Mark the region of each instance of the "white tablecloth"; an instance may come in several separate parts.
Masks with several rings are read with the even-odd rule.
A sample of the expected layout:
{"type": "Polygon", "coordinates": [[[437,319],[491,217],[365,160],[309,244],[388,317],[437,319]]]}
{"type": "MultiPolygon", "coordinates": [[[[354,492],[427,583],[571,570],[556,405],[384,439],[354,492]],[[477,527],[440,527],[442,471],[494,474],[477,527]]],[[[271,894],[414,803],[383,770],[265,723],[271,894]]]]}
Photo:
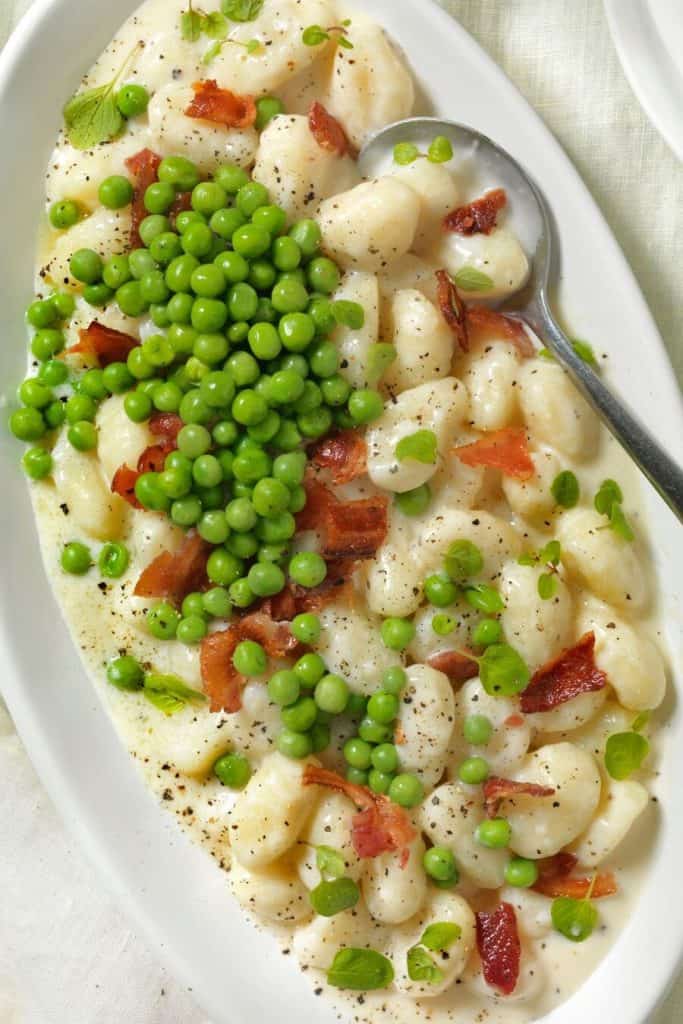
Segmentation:
{"type": "MultiPolygon", "coordinates": [[[[599,0],[442,0],[445,5],[498,61],[559,138],[598,200],[641,283],[678,372],[683,379],[683,304],[679,293],[683,260],[683,169],[644,116],[621,72],[599,0]]],[[[99,878],[65,832],[30,763],[6,713],[0,705],[0,876],[2,883],[0,918],[0,1024],[204,1024],[208,1022],[189,994],[165,971],[108,897],[99,878]]],[[[0,0],[0,44],[31,0],[0,0]]],[[[656,1024],[675,1024],[683,1019],[683,985],[681,981],[660,1015],[656,1024]]],[[[596,266],[595,287],[600,288],[600,272],[596,266]]]]}

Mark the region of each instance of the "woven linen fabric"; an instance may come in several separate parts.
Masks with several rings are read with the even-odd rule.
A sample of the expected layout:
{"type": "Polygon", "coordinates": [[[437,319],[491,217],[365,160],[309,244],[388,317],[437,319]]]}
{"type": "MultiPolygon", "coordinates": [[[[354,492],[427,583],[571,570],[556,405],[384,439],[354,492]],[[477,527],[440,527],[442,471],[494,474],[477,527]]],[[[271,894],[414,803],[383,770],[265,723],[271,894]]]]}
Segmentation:
{"type": "MultiPolygon", "coordinates": [[[[679,297],[683,259],[683,168],[645,117],[623,74],[611,41],[601,0],[440,0],[508,74],[564,146],[599,203],[638,278],[679,375],[683,379],[683,305],[679,297]]],[[[0,1024],[195,1024],[209,1024],[186,990],[167,973],[116,907],[100,879],[66,832],[35,774],[7,715],[0,703],[0,877],[4,880],[0,922],[0,1024]]],[[[0,0],[0,46],[31,1],[0,0]]],[[[656,1018],[656,1024],[676,1024],[683,1019],[683,982],[679,982],[656,1018]]],[[[395,0],[407,8],[413,4],[418,15],[421,0],[395,0]]],[[[600,268],[595,267],[595,288],[600,288],[600,268]]]]}

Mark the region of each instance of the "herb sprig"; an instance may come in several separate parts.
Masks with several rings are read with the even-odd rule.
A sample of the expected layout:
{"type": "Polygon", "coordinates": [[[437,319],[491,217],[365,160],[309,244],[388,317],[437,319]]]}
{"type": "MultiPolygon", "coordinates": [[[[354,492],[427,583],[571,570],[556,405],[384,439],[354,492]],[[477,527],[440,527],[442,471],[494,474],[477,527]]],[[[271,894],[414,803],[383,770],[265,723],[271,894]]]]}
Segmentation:
{"type": "Polygon", "coordinates": [[[347,19],[337,26],[330,26],[326,29],[317,24],[311,25],[304,29],[302,35],[302,42],[307,46],[312,47],[320,45],[332,39],[341,47],[345,49],[354,49],[353,44],[348,37],[348,28],[351,24],[351,20],[347,19]]]}
{"type": "Polygon", "coordinates": [[[142,44],[138,42],[124,61],[117,73],[109,83],[77,93],[66,104],[63,111],[66,135],[69,141],[76,149],[86,150],[116,137],[123,127],[124,118],[118,107],[116,99],[116,85],[140,48],[142,44]]]}
{"type": "Polygon", "coordinates": [[[558,586],[558,568],[561,557],[561,547],[558,541],[554,540],[547,543],[538,553],[530,552],[526,553],[519,557],[518,564],[525,566],[535,566],[542,565],[546,566],[546,571],[539,576],[537,587],[539,596],[544,600],[548,600],[555,596],[558,586]]]}
{"type": "Polygon", "coordinates": [[[598,513],[609,518],[608,527],[625,541],[632,541],[635,535],[622,509],[623,494],[618,483],[611,479],[606,479],[601,484],[594,498],[594,507],[598,513]]]}

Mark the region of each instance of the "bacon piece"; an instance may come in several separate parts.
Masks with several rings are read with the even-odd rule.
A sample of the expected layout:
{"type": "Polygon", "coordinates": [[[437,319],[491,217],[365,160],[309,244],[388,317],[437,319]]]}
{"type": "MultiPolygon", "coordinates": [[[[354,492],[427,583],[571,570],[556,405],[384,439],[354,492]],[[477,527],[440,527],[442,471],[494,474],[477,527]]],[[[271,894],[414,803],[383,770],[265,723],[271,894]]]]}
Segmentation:
{"type": "Polygon", "coordinates": [[[183,421],[177,414],[156,412],[150,417],[148,425],[151,432],[154,436],[161,437],[168,441],[176,441],[178,433],[183,426],[183,421]]]}
{"type": "Polygon", "coordinates": [[[144,449],[138,458],[137,467],[137,471],[138,475],[151,472],[159,473],[163,471],[166,457],[171,451],[175,450],[176,446],[175,442],[164,442],[157,444],[151,445],[144,449]]]}
{"type": "Polygon", "coordinates": [[[309,456],[311,460],[317,467],[330,470],[332,484],[339,485],[347,483],[367,472],[367,446],[365,441],[358,431],[351,429],[334,433],[313,445],[309,450],[309,456]]]}
{"type": "Polygon", "coordinates": [[[138,479],[139,473],[123,463],[116,471],[111,483],[111,491],[117,494],[130,504],[134,508],[141,510],[142,506],[138,501],[135,495],[135,485],[138,479]]]}
{"type": "Polygon", "coordinates": [[[507,427],[490,433],[474,443],[454,448],[453,453],[466,465],[474,467],[483,466],[500,470],[506,475],[522,480],[527,480],[535,474],[536,470],[530,454],[525,430],[521,428],[507,427]]]}
{"type": "Polygon", "coordinates": [[[452,683],[462,683],[476,676],[479,670],[477,661],[458,651],[452,650],[445,650],[432,655],[427,660],[427,664],[433,668],[444,673],[452,683]]]}
{"type": "Polygon", "coordinates": [[[505,207],[507,200],[505,189],[498,188],[489,191],[477,199],[450,212],[443,220],[443,226],[444,230],[470,236],[479,233],[489,235],[495,226],[498,213],[505,207]]]}
{"type": "Polygon", "coordinates": [[[166,598],[179,606],[188,593],[202,589],[206,584],[206,562],[212,546],[206,542],[195,532],[191,531],[185,537],[179,549],[175,552],[163,551],[149,564],[139,577],[134,592],[135,596],[166,598]]]}
{"type": "Polygon", "coordinates": [[[515,910],[511,904],[502,901],[492,912],[476,912],[476,927],[477,945],[482,964],[483,975],[487,984],[497,989],[505,995],[510,995],[515,989],[519,975],[521,952],[521,945],[518,932],[515,910]]]}
{"type": "Polygon", "coordinates": [[[451,277],[445,269],[436,271],[437,285],[437,304],[461,351],[465,352],[469,351],[468,318],[468,312],[451,277]]]}
{"type": "Polygon", "coordinates": [[[169,210],[168,215],[172,229],[175,229],[178,216],[182,213],[192,209],[192,192],[188,191],[178,192],[174,201],[169,210]]]}
{"type": "Polygon", "coordinates": [[[225,711],[229,713],[236,713],[242,707],[241,692],[246,680],[233,666],[232,658],[240,637],[234,627],[231,626],[224,630],[208,634],[202,639],[200,649],[200,671],[204,691],[209,698],[211,712],[225,711]]]}
{"type": "Polygon", "coordinates": [[[328,508],[331,504],[337,501],[332,492],[311,473],[307,473],[304,483],[306,494],[306,505],[296,516],[296,525],[297,531],[318,530],[323,530],[328,508]]]}
{"type": "Polygon", "coordinates": [[[414,838],[416,833],[405,810],[382,795],[374,793],[366,787],[350,783],[332,771],[307,763],[303,776],[303,785],[321,785],[348,796],[357,806],[358,812],[352,819],[351,833],[354,849],[360,858],[371,858],[386,852],[404,849],[414,838]]]}
{"type": "Polygon", "coordinates": [[[350,501],[341,501],[324,485],[309,475],[305,482],[307,504],[297,517],[297,530],[314,529],[320,531],[324,539],[321,554],[328,560],[355,558],[372,558],[385,539],[388,528],[388,499],[378,496],[350,501]]]}
{"type": "Polygon", "coordinates": [[[106,326],[95,320],[87,327],[79,331],[79,341],[67,349],[65,354],[73,354],[77,353],[96,356],[100,366],[105,367],[114,362],[125,362],[130,351],[141,344],[138,340],[127,334],[106,326]]]}
{"type": "Polygon", "coordinates": [[[616,893],[618,888],[614,875],[610,872],[602,873],[592,877],[569,877],[577,864],[577,858],[573,854],[561,852],[539,864],[539,877],[531,889],[550,898],[567,897],[577,899],[584,899],[590,894],[591,899],[605,898],[616,893]]]}
{"type": "Polygon", "coordinates": [[[594,656],[595,636],[592,631],[583,635],[573,647],[566,649],[538,669],[521,695],[520,702],[521,709],[525,714],[547,711],[581,694],[601,690],[607,684],[607,675],[596,666],[594,656]]]}
{"type": "Polygon", "coordinates": [[[520,357],[525,358],[534,356],[535,350],[533,343],[526,330],[522,321],[505,315],[483,306],[469,306],[466,313],[468,335],[473,338],[491,335],[511,341],[516,347],[520,357]]]}
{"type": "Polygon", "coordinates": [[[324,581],[317,587],[308,589],[299,587],[295,588],[295,598],[298,612],[317,612],[331,603],[342,600],[350,600],[353,592],[352,577],[353,573],[357,567],[357,560],[347,559],[327,560],[327,575],[324,581]]]}
{"type": "Polygon", "coordinates": [[[340,156],[352,153],[353,149],[340,122],[320,103],[316,101],[311,105],[309,112],[309,128],[318,145],[327,151],[340,156]]]}
{"type": "Polygon", "coordinates": [[[254,612],[240,620],[235,626],[238,631],[240,640],[249,639],[261,644],[269,657],[280,658],[290,655],[295,655],[299,652],[300,644],[292,634],[288,622],[276,622],[262,611],[254,612]]]}
{"type": "Polygon", "coordinates": [[[215,80],[204,80],[193,83],[194,96],[185,111],[186,116],[223,125],[228,128],[246,128],[252,126],[255,122],[257,114],[254,97],[250,95],[240,96],[227,89],[220,88],[215,80]]]}
{"type": "Polygon", "coordinates": [[[555,788],[527,782],[520,782],[499,777],[491,776],[485,782],[483,788],[486,814],[490,817],[495,817],[503,800],[513,798],[519,795],[526,795],[536,797],[545,797],[554,795],[555,788]]]}
{"type": "Polygon", "coordinates": [[[138,249],[143,244],[139,234],[139,225],[148,214],[144,204],[144,197],[146,189],[157,180],[158,170],[162,158],[148,148],[144,149],[126,159],[125,164],[128,169],[136,180],[132,204],[131,246],[138,249]]]}
{"type": "Polygon", "coordinates": [[[522,715],[517,713],[513,713],[506,718],[503,723],[506,727],[511,728],[517,728],[521,727],[525,724],[525,720],[522,715]]]}

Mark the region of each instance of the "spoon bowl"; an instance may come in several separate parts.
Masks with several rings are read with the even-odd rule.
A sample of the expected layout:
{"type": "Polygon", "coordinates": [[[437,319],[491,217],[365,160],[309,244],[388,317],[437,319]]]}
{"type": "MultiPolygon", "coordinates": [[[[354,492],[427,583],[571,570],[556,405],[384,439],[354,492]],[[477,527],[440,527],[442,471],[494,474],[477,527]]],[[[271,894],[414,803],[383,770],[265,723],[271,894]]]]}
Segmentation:
{"type": "Polygon", "coordinates": [[[583,359],[560,327],[551,307],[549,293],[558,276],[560,250],[548,204],[529,174],[509,153],[485,135],[463,124],[431,117],[418,117],[397,122],[382,129],[370,138],[359,154],[359,168],[366,179],[386,172],[392,164],[394,146],[409,141],[425,151],[436,136],[444,136],[451,142],[458,168],[468,193],[478,194],[490,187],[504,187],[509,200],[510,224],[529,258],[530,274],[526,286],[498,308],[526,323],[551,351],[584,396],[680,521],[683,521],[683,471],[621,399],[608,388],[592,366],[583,359]]]}

